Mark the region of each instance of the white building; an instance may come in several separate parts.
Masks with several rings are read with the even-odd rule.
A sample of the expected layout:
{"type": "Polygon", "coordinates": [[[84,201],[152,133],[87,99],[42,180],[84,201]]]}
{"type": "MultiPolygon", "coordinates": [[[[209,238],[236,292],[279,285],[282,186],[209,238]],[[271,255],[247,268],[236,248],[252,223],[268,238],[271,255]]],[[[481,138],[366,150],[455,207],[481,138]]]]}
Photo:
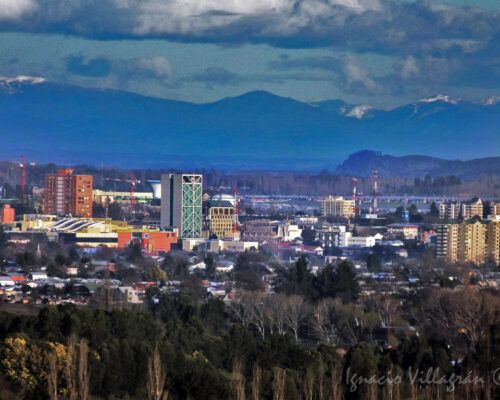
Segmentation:
{"type": "Polygon", "coordinates": [[[301,239],[302,237],[302,229],[300,229],[298,225],[287,223],[282,224],[278,225],[278,232],[277,237],[282,239],[282,240],[286,242],[295,240],[296,239],[301,239]]]}
{"type": "Polygon", "coordinates": [[[375,246],[376,242],[376,236],[352,236],[352,232],[344,232],[340,234],[339,247],[371,247],[375,246]]]}

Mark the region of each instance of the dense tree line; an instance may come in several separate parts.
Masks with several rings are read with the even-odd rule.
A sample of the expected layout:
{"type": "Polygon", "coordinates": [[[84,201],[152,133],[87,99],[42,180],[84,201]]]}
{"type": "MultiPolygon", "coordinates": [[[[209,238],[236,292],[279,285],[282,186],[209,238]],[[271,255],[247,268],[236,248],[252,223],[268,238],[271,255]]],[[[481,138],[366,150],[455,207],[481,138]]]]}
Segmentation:
{"type": "Polygon", "coordinates": [[[45,399],[168,399],[328,399],[382,399],[453,398],[492,398],[500,394],[493,381],[492,371],[499,367],[500,325],[498,293],[469,289],[454,291],[443,289],[431,290],[420,298],[412,299],[410,306],[397,297],[380,294],[355,300],[341,295],[352,291],[350,274],[344,271],[346,278],[322,278],[324,294],[310,293],[308,288],[314,285],[299,262],[281,293],[241,290],[231,303],[209,298],[202,300],[183,294],[164,294],[147,310],[137,312],[120,310],[108,311],[87,307],[49,306],[34,316],[21,316],[0,312],[0,322],[2,398],[45,399]],[[444,380],[470,373],[483,379],[480,384],[457,384],[456,391],[447,393],[445,384],[423,379],[428,370],[444,380]],[[393,384],[383,379],[370,384],[371,377],[401,376],[401,383],[393,384]],[[379,344],[380,333],[388,333],[386,346],[379,344]],[[412,373],[423,373],[422,381],[414,381],[412,373]]]}

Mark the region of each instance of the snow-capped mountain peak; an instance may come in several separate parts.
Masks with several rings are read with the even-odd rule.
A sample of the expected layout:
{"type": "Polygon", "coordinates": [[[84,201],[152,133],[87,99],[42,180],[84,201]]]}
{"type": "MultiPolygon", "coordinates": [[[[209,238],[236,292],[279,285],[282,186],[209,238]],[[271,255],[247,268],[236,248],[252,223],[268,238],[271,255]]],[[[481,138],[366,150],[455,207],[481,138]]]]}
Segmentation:
{"type": "Polygon", "coordinates": [[[23,75],[19,75],[14,77],[4,77],[0,76],[0,91],[10,94],[14,94],[20,92],[24,88],[28,86],[32,86],[42,84],[46,82],[46,78],[23,75]]]}
{"type": "Polygon", "coordinates": [[[483,101],[483,105],[488,106],[490,106],[498,104],[500,101],[500,96],[490,96],[490,97],[486,99],[483,101]]]}
{"type": "Polygon", "coordinates": [[[346,116],[358,119],[361,119],[365,117],[367,113],[369,113],[373,108],[372,106],[366,105],[357,105],[352,108],[346,112],[346,116]]]}
{"type": "Polygon", "coordinates": [[[459,102],[456,100],[451,98],[450,96],[446,95],[439,94],[428,98],[418,100],[418,103],[427,103],[442,102],[452,104],[456,104],[459,102]]]}
{"type": "Polygon", "coordinates": [[[0,77],[0,84],[5,84],[9,85],[17,83],[28,84],[40,84],[46,82],[46,79],[41,77],[28,76],[24,75],[17,75],[19,76],[11,77],[0,77]]]}

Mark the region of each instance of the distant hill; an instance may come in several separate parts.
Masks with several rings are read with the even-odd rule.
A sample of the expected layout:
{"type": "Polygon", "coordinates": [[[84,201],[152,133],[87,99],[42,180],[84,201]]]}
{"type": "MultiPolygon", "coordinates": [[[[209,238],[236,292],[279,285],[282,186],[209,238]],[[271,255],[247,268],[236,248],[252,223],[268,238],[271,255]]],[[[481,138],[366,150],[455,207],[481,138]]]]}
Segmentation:
{"type": "Polygon", "coordinates": [[[420,160],[419,165],[434,163],[432,157],[443,159],[467,159],[498,155],[500,151],[500,104],[495,101],[479,104],[453,101],[446,97],[431,98],[389,111],[377,110],[365,105],[352,105],[336,100],[308,104],[262,91],[257,91],[207,104],[200,104],[147,97],[126,92],[90,89],[50,83],[39,78],[20,77],[13,79],[0,78],[0,159],[17,159],[21,153],[33,161],[66,164],[82,163],[126,167],[152,167],[254,169],[313,171],[327,168],[332,170],[351,153],[367,148],[394,155],[421,154],[431,158],[420,160]]]}
{"type": "Polygon", "coordinates": [[[373,170],[378,170],[380,175],[387,176],[412,177],[422,177],[426,175],[434,176],[444,176],[453,175],[468,180],[476,179],[482,175],[492,175],[500,177],[500,157],[494,157],[470,160],[466,161],[456,160],[447,160],[427,156],[413,155],[397,157],[383,154],[375,151],[364,150],[350,155],[347,159],[336,168],[336,173],[345,175],[349,175],[365,177],[369,176],[373,170]]]}

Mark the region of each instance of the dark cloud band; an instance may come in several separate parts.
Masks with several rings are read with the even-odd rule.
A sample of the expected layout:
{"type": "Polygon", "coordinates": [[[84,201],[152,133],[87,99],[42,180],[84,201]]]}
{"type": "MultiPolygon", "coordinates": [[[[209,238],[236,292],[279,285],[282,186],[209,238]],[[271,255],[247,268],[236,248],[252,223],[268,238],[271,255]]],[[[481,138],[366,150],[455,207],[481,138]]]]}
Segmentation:
{"type": "Polygon", "coordinates": [[[4,3],[11,5],[0,12],[0,29],[36,32],[56,32],[100,39],[131,38],[135,39],[160,38],[181,42],[242,43],[265,43],[273,46],[297,48],[334,46],[363,51],[372,51],[394,54],[406,54],[427,53],[435,51],[463,51],[474,43],[479,45],[486,43],[500,31],[500,12],[469,7],[445,6],[435,2],[418,1],[414,2],[402,2],[386,0],[272,0],[199,2],[194,0],[147,0],[143,1],[91,0],[0,0],[0,6],[4,3]]]}

